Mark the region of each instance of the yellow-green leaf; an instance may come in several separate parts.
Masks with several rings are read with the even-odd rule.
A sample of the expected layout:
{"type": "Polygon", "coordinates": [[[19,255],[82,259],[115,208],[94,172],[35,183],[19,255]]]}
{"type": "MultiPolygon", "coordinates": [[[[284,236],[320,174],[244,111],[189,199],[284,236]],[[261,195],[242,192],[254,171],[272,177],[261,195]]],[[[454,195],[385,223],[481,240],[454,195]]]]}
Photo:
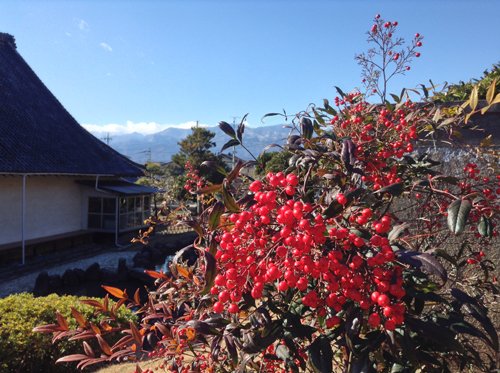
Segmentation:
{"type": "Polygon", "coordinates": [[[222,195],[224,204],[227,210],[236,213],[240,212],[240,210],[234,199],[231,194],[227,189],[225,183],[223,186],[222,195]]]}
{"type": "Polygon", "coordinates": [[[476,108],[478,103],[478,88],[477,84],[476,84],[473,89],[470,98],[470,106],[473,112],[476,108]]]}
{"type": "Polygon", "coordinates": [[[496,77],[490,86],[488,90],[486,95],[486,99],[489,105],[491,105],[492,99],[493,101],[495,91],[497,78],[496,77]]]}
{"type": "Polygon", "coordinates": [[[489,135],[489,136],[482,140],[480,144],[481,147],[489,147],[491,144],[492,135],[489,135]]]}

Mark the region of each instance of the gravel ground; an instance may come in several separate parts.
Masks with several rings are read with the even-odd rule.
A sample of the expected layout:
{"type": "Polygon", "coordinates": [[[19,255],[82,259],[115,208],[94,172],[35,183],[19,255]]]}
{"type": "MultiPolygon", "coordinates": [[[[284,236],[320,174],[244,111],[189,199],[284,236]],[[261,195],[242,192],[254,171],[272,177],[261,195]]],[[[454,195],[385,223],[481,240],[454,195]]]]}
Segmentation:
{"type": "MultiPolygon", "coordinates": [[[[91,265],[96,262],[100,265],[101,268],[106,268],[117,269],[119,258],[126,258],[128,268],[133,266],[132,258],[137,253],[134,251],[123,251],[121,252],[112,252],[98,255],[90,258],[77,260],[46,269],[49,275],[60,275],[62,276],[67,269],[81,268],[81,269],[86,270],[91,265]]],[[[0,298],[4,298],[11,294],[26,292],[32,292],[35,285],[36,278],[41,271],[35,271],[37,272],[28,273],[13,280],[1,282],[0,285],[0,298]]]]}

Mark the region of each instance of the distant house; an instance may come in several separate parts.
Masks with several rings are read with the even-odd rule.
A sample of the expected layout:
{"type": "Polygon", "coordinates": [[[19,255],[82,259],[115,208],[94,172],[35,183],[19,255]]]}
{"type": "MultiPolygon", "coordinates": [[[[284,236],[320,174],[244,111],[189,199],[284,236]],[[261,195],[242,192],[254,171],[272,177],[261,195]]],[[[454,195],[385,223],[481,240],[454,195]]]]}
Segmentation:
{"type": "MultiPolygon", "coordinates": [[[[234,166],[238,160],[241,160],[241,162],[245,163],[246,161],[242,159],[235,157],[233,160],[233,156],[229,154],[224,154],[224,153],[220,155],[220,156],[225,165],[232,169],[234,168],[234,166]]],[[[251,177],[255,177],[255,173],[254,172],[255,166],[251,165],[253,166],[244,166],[240,171],[241,174],[246,175],[251,177]]]]}
{"type": "Polygon", "coordinates": [[[95,232],[113,234],[117,244],[121,234],[144,226],[143,222],[150,214],[151,195],[156,189],[125,182],[122,177],[135,177],[143,175],[143,167],[116,152],[82,128],[40,80],[17,51],[14,37],[0,32],[0,253],[13,249],[22,248],[24,262],[24,249],[34,250],[39,245],[49,242],[66,241],[95,232]]]}

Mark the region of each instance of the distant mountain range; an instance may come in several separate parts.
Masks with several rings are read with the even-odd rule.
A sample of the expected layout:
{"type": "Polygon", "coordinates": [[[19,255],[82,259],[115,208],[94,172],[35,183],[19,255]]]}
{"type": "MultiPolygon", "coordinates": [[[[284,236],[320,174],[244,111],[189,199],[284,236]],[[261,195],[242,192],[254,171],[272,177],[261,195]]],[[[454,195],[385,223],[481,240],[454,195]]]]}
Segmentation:
{"type": "MultiPolygon", "coordinates": [[[[172,128],[168,128],[160,132],[149,135],[144,135],[137,133],[122,135],[113,135],[109,145],[114,149],[124,155],[129,157],[134,161],[141,164],[146,162],[151,154],[151,161],[156,162],[169,162],[172,156],[178,152],[180,147],[177,143],[192,133],[191,129],[172,128]]],[[[283,125],[273,125],[275,126],[255,127],[257,128],[245,127],[243,138],[243,143],[250,151],[256,157],[260,154],[264,147],[272,143],[282,145],[290,130],[289,128],[283,128],[283,125]]],[[[205,128],[217,134],[213,140],[216,144],[216,147],[211,149],[214,153],[218,154],[223,145],[228,142],[231,138],[220,130],[217,126],[205,128]]],[[[249,160],[253,158],[241,147],[236,147],[236,156],[245,160],[249,160]]],[[[232,148],[224,150],[224,154],[232,154],[232,148]]],[[[93,133],[96,137],[101,138],[102,134],[93,133]]],[[[278,147],[269,149],[269,151],[279,150],[278,147]]]]}

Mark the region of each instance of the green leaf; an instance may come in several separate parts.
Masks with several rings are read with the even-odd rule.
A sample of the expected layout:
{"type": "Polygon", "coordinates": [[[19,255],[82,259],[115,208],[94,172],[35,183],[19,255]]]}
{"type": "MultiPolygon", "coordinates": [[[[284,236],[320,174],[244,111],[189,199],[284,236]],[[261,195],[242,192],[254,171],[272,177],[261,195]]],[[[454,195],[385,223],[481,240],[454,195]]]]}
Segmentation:
{"type": "Polygon", "coordinates": [[[456,333],[449,329],[441,326],[433,322],[428,321],[424,321],[411,317],[407,316],[405,319],[405,323],[408,328],[415,333],[416,333],[421,337],[429,339],[435,341],[442,348],[455,351],[462,352],[463,348],[459,341],[456,338],[456,333]]]}
{"type": "Polygon", "coordinates": [[[339,94],[341,94],[339,95],[343,98],[345,97],[345,93],[339,88],[340,87],[334,86],[339,94]]]}
{"type": "Polygon", "coordinates": [[[222,184],[215,184],[195,191],[195,193],[201,195],[205,194],[209,194],[219,192],[222,188],[222,184]]]}
{"type": "Polygon", "coordinates": [[[399,196],[403,194],[405,188],[405,184],[402,182],[397,182],[399,183],[394,183],[380,189],[374,192],[375,193],[385,194],[385,193],[396,196],[399,196]]]}
{"type": "Polygon", "coordinates": [[[467,223],[467,219],[472,207],[471,203],[467,200],[458,199],[450,204],[448,208],[448,216],[447,221],[449,229],[456,235],[460,235],[463,231],[467,223]]]}
{"type": "Polygon", "coordinates": [[[237,178],[242,167],[243,167],[243,163],[241,159],[238,159],[236,164],[234,167],[234,168],[227,177],[227,179],[230,183],[231,182],[237,178]]]}
{"type": "Polygon", "coordinates": [[[226,186],[225,182],[223,185],[222,192],[223,201],[226,208],[228,210],[235,213],[239,213],[240,212],[240,208],[239,207],[236,203],[233,197],[226,187],[226,186]]]}
{"type": "Polygon", "coordinates": [[[314,132],[314,129],[311,120],[305,117],[303,117],[300,122],[301,130],[302,134],[305,139],[311,139],[312,136],[314,132]]]}
{"type": "Polygon", "coordinates": [[[238,352],[233,338],[232,335],[228,334],[224,336],[224,338],[226,347],[230,355],[232,363],[234,368],[238,366],[238,352]]]}
{"type": "Polygon", "coordinates": [[[222,121],[218,123],[219,128],[226,134],[234,139],[236,139],[236,134],[232,126],[226,122],[222,121]]]}
{"type": "Polygon", "coordinates": [[[345,193],[344,194],[347,199],[345,206],[341,205],[335,198],[333,200],[327,208],[323,211],[323,215],[324,219],[327,219],[335,217],[341,214],[342,212],[353,204],[355,199],[360,197],[365,191],[363,188],[359,188],[352,190],[345,193]]]}
{"type": "Polygon", "coordinates": [[[222,335],[222,333],[207,323],[203,321],[195,320],[190,320],[185,324],[178,329],[179,331],[185,328],[190,328],[195,329],[198,333],[206,335],[222,335]]]}
{"type": "Polygon", "coordinates": [[[344,140],[342,143],[341,157],[348,172],[352,172],[354,164],[355,164],[356,160],[356,145],[350,140],[344,140]]]}
{"type": "Polygon", "coordinates": [[[179,222],[178,221],[177,225],[186,225],[193,229],[200,237],[201,238],[203,237],[204,233],[203,229],[199,223],[197,221],[193,220],[184,220],[179,222]]]}
{"type": "Polygon", "coordinates": [[[240,145],[240,142],[238,140],[234,139],[230,140],[225,144],[224,145],[221,149],[219,154],[220,154],[225,150],[228,148],[235,146],[240,145]]]}
{"type": "Polygon", "coordinates": [[[242,144],[242,138],[244,131],[245,124],[244,123],[248,115],[248,112],[242,119],[239,125],[238,124],[237,133],[237,137],[241,144],[242,144]]]}
{"type": "Polygon", "coordinates": [[[224,205],[222,202],[218,201],[213,207],[211,213],[210,211],[209,220],[209,225],[210,231],[213,231],[219,226],[221,217],[224,212],[224,205]]]}
{"type": "Polygon", "coordinates": [[[478,85],[476,84],[473,89],[470,98],[470,106],[473,112],[476,108],[478,103],[478,85]]]}
{"type": "Polygon", "coordinates": [[[400,103],[401,102],[401,98],[394,94],[390,94],[392,98],[393,98],[396,103],[400,103]]]}
{"type": "Polygon", "coordinates": [[[206,166],[211,168],[215,170],[225,176],[227,176],[227,172],[226,171],[223,167],[219,165],[214,161],[203,161],[205,162],[201,163],[201,166],[206,166]]]}
{"type": "Polygon", "coordinates": [[[484,237],[491,238],[493,237],[493,225],[491,221],[486,215],[482,214],[481,220],[478,229],[479,233],[484,237]]]}
{"type": "Polygon", "coordinates": [[[312,368],[315,373],[329,373],[333,372],[333,354],[330,342],[325,336],[321,335],[309,346],[308,350],[309,358],[309,362],[312,368]]]}
{"type": "Polygon", "coordinates": [[[496,352],[499,348],[499,341],[497,332],[490,319],[488,318],[486,309],[478,303],[478,301],[462,291],[455,288],[451,290],[451,295],[456,298],[477,321],[479,321],[485,330],[489,335],[491,339],[491,345],[496,352]]]}
{"type": "Polygon", "coordinates": [[[389,233],[388,236],[389,241],[391,242],[397,239],[403,235],[406,229],[407,229],[412,226],[411,225],[410,223],[404,223],[397,225],[393,226],[393,227],[389,233]]]}
{"type": "Polygon", "coordinates": [[[457,185],[458,181],[458,178],[456,177],[451,176],[447,175],[437,175],[433,177],[432,176],[431,181],[436,182],[442,182],[447,183],[453,185],[457,185]]]}

